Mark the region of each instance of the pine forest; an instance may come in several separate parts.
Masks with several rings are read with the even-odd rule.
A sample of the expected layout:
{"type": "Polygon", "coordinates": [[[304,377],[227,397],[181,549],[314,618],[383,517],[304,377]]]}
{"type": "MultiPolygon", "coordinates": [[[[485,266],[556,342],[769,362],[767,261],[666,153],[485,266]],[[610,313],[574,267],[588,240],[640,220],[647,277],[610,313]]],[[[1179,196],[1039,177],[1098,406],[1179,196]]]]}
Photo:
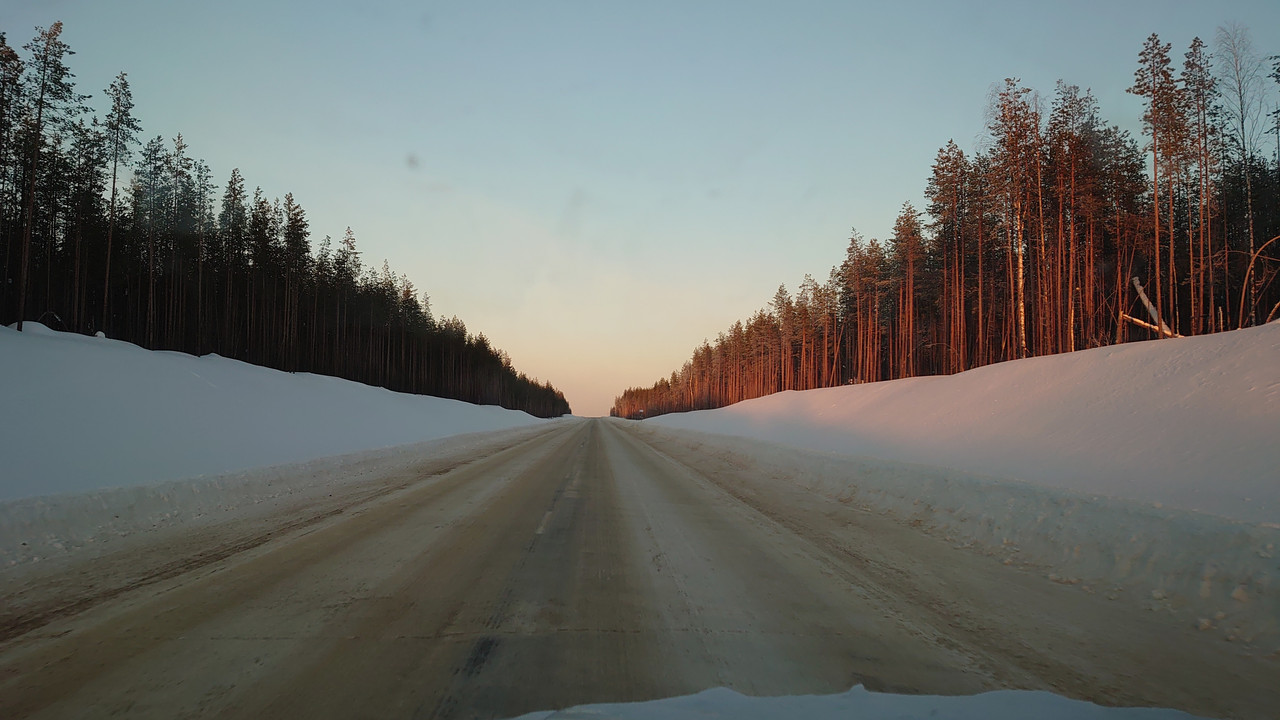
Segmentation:
{"type": "Polygon", "coordinates": [[[1155,33],[1138,51],[1131,93],[1143,101],[1141,138],[1105,121],[1092,93],[1061,80],[1048,97],[1010,77],[991,90],[986,116],[987,137],[971,152],[950,141],[938,151],[925,187],[926,207],[902,206],[889,238],[868,239],[853,231],[843,261],[821,283],[807,275],[794,295],[781,286],[766,307],[699,346],[683,367],[648,388],[630,388],[616,399],[611,414],[633,418],[726,405],[776,392],[956,372],[1001,361],[1092,348],[1127,341],[1204,334],[1257,325],[1280,317],[1280,109],[1268,101],[1280,80],[1280,56],[1262,57],[1252,48],[1246,28],[1219,27],[1212,48],[1195,38],[1179,63],[1155,33]]]}
{"type": "Polygon", "coordinates": [[[183,136],[144,138],[126,73],[120,72],[101,97],[102,115],[93,114],[67,63],[73,51],[61,40],[61,22],[42,29],[18,51],[0,34],[0,319],[2,325],[35,320],[57,330],[102,334],[150,348],[220,355],[278,369],[326,374],[401,391],[499,405],[548,418],[570,412],[562,393],[515,370],[509,357],[456,318],[433,318],[427,299],[404,274],[364,263],[350,228],[336,241],[326,236],[313,248],[306,213],[291,194],[273,198],[233,170],[224,185],[217,185],[206,163],[195,157],[183,136]]]}

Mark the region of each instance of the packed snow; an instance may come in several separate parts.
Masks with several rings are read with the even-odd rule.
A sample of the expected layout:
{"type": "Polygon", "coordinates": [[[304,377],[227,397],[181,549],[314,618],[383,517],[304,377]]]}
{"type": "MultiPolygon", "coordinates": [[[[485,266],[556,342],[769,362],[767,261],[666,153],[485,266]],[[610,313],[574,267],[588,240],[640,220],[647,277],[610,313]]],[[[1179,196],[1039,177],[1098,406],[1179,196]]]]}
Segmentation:
{"type": "Polygon", "coordinates": [[[476,432],[513,428],[542,422],[526,413],[426,396],[406,394],[325,376],[277,371],[213,355],[200,357],[174,352],[154,352],[120,341],[53,331],[28,321],[21,332],[0,326],[0,377],[5,378],[5,412],[0,413],[0,501],[89,491],[224,474],[476,432]]]}
{"type": "Polygon", "coordinates": [[[932,720],[940,717],[949,720],[1117,720],[1194,720],[1194,716],[1176,710],[1149,708],[1109,708],[1040,691],[994,691],[971,696],[928,696],[872,693],[859,685],[844,693],[824,696],[750,697],[725,688],[716,688],[688,696],[646,702],[587,705],[556,711],[535,712],[521,716],[518,720],[581,720],[607,718],[611,720],[707,720],[717,718],[732,718],[736,720],[777,720],[781,718],[804,718],[808,720],[932,720]]]}
{"type": "Polygon", "coordinates": [[[1263,326],[1213,335],[1133,343],[991,365],[950,376],[923,377],[808,391],[779,393],[716,410],[666,415],[646,422],[667,427],[746,437],[812,450],[918,463],[1026,482],[1043,487],[1202,512],[1245,522],[1280,524],[1280,321],[1263,326]]]}

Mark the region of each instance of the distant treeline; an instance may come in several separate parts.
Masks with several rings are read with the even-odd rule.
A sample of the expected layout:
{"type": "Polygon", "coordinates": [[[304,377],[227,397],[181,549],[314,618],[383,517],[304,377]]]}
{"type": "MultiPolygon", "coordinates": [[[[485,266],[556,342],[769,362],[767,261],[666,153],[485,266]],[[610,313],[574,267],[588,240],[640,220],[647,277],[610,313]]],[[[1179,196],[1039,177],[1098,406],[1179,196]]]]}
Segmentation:
{"type": "Polygon", "coordinates": [[[106,90],[106,115],[92,116],[65,61],[73,53],[60,38],[62,23],[54,23],[17,52],[0,32],[0,280],[0,324],[36,320],[57,329],[86,333],[100,332],[150,348],[217,354],[283,370],[321,373],[402,391],[505,406],[548,418],[570,412],[563,394],[514,370],[506,353],[492,347],[483,334],[470,334],[460,319],[433,319],[427,300],[405,275],[363,265],[351,229],[335,243],[327,236],[313,253],[305,211],[291,196],[269,200],[259,187],[250,194],[238,170],[233,170],[219,201],[208,165],[192,156],[181,134],[169,142],[158,136],[137,148],[141,126],[135,117],[127,76],[122,71],[106,90]]]}
{"type": "Polygon", "coordinates": [[[1214,55],[1196,38],[1177,69],[1169,58],[1170,47],[1153,34],[1141,50],[1132,93],[1145,99],[1144,145],[1102,118],[1090,92],[1060,81],[1048,103],[1016,79],[1007,79],[990,97],[987,140],[977,152],[967,153],[951,141],[939,151],[926,187],[928,203],[923,214],[904,204],[890,238],[865,240],[854,231],[844,259],[822,284],[807,276],[794,297],[781,287],[769,306],[696,349],[684,367],[648,388],[630,388],[615,400],[612,414],[633,417],[718,407],[771,393],[960,371],[994,362],[1164,336],[1210,333],[1263,323],[1280,313],[1280,135],[1280,110],[1268,99],[1280,77],[1280,58],[1256,56],[1242,27],[1219,28],[1214,55]],[[1263,147],[1266,132],[1276,134],[1275,159],[1263,147]],[[1135,277],[1151,301],[1151,312],[1142,304],[1135,277]]]}

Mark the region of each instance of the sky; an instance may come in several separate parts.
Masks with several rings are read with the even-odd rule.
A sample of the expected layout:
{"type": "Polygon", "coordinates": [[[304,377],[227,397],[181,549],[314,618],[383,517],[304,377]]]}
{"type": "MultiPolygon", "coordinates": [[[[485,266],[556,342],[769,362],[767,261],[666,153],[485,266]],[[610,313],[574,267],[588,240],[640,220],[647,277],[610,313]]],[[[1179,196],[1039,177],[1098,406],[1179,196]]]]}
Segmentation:
{"type": "Polygon", "coordinates": [[[1128,95],[1141,43],[1154,31],[1171,44],[1177,64],[1194,36],[1211,41],[1217,26],[1234,21],[1248,28],[1260,55],[1280,54],[1280,2],[1055,2],[483,2],[67,0],[6,0],[0,26],[16,48],[42,27],[61,19],[78,87],[101,110],[103,90],[120,70],[128,73],[144,138],[182,134],[193,156],[207,160],[220,187],[235,166],[270,198],[292,193],[309,215],[314,243],[352,228],[365,263],[406,274],[430,299],[436,317],[457,316],[511,355],[516,368],[563,389],[576,415],[606,415],[614,397],[629,386],[646,386],[679,368],[697,345],[765,306],[781,283],[794,290],[808,272],[821,282],[843,257],[853,227],[867,237],[886,238],[904,201],[920,207],[935,153],[951,138],[968,152],[983,143],[986,105],[993,85],[1014,76],[1049,98],[1058,78],[1094,90],[1105,118],[1140,133],[1141,101],[1128,95]]]}

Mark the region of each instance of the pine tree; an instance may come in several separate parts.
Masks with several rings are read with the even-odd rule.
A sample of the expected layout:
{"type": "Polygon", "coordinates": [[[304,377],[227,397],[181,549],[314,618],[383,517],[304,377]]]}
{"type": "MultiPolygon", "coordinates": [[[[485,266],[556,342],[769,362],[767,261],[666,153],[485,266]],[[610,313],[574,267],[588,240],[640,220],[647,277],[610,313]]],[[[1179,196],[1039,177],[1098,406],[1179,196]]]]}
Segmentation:
{"type": "Polygon", "coordinates": [[[948,356],[947,361],[951,372],[959,372],[967,367],[966,339],[965,274],[964,261],[967,251],[964,235],[964,218],[968,176],[970,172],[967,157],[952,139],[937,154],[926,190],[929,203],[927,211],[934,221],[931,227],[943,266],[943,283],[942,312],[948,356]]]}
{"type": "Polygon", "coordinates": [[[210,169],[204,161],[198,160],[193,164],[192,173],[194,191],[193,200],[197,203],[196,220],[197,283],[196,302],[196,330],[195,351],[197,355],[203,354],[203,349],[208,341],[205,322],[206,310],[206,295],[204,284],[206,269],[205,265],[210,251],[211,238],[216,228],[212,207],[212,201],[215,190],[210,169]]]}
{"type": "Polygon", "coordinates": [[[237,341],[236,330],[238,325],[235,313],[236,304],[235,277],[242,272],[247,248],[248,222],[245,185],[238,168],[233,169],[222,198],[218,221],[219,269],[224,275],[222,322],[222,352],[237,358],[244,346],[237,341]]]}
{"type": "Polygon", "coordinates": [[[37,27],[37,36],[24,47],[32,56],[26,67],[26,87],[29,93],[30,131],[28,157],[29,186],[27,193],[20,266],[20,279],[18,293],[17,328],[20,332],[25,314],[31,241],[35,220],[36,186],[39,173],[41,148],[44,143],[43,133],[48,129],[59,130],[83,110],[86,97],[75,93],[73,77],[63,59],[74,53],[61,40],[62,22],[55,22],[47,30],[37,27]]]}
{"type": "Polygon", "coordinates": [[[18,204],[12,197],[17,191],[17,157],[16,138],[21,111],[23,63],[15,50],[7,44],[5,34],[0,31],[0,243],[3,243],[4,256],[0,269],[0,311],[4,311],[12,292],[9,280],[14,246],[11,212],[7,209],[18,204]]]}
{"type": "Polygon", "coordinates": [[[1139,56],[1139,67],[1135,74],[1135,83],[1128,91],[1147,100],[1143,120],[1146,133],[1151,137],[1153,212],[1153,230],[1155,305],[1164,318],[1169,318],[1164,301],[1164,280],[1173,281],[1163,270],[1161,260],[1161,203],[1160,180],[1162,164],[1169,173],[1170,162],[1163,162],[1176,154],[1177,138],[1184,115],[1181,95],[1174,80],[1169,54],[1171,44],[1160,42],[1158,35],[1153,33],[1146,42],[1139,56]]]}
{"type": "Polygon", "coordinates": [[[147,292],[145,322],[145,347],[156,348],[155,328],[157,311],[155,297],[158,245],[163,243],[169,220],[169,197],[172,191],[168,170],[170,160],[163,137],[157,135],[143,147],[138,163],[134,170],[134,183],[132,191],[133,224],[145,233],[147,252],[147,292]]]}
{"type": "Polygon", "coordinates": [[[793,351],[794,331],[794,305],[790,295],[784,285],[780,285],[772,301],[773,314],[777,319],[779,327],[779,339],[778,370],[780,381],[780,390],[790,390],[795,388],[794,377],[793,351]]]}
{"type": "Polygon", "coordinates": [[[897,377],[913,377],[918,373],[916,349],[918,343],[916,321],[917,270],[922,266],[924,255],[924,242],[918,213],[908,201],[903,205],[895,222],[891,247],[900,278],[898,306],[899,316],[898,324],[897,377]]]}
{"type": "Polygon", "coordinates": [[[1048,125],[1049,160],[1052,171],[1057,209],[1056,227],[1057,233],[1054,318],[1050,325],[1058,328],[1058,346],[1054,351],[1074,351],[1078,346],[1078,330],[1081,324],[1077,309],[1085,305],[1086,292],[1080,286],[1080,277],[1091,278],[1092,272],[1082,272],[1078,248],[1082,240],[1080,236],[1088,216],[1086,186],[1089,182],[1093,159],[1090,150],[1094,138],[1097,109],[1096,101],[1088,90],[1083,91],[1077,86],[1059,81],[1048,125]]]}
{"type": "Polygon", "coordinates": [[[297,365],[300,299],[302,278],[309,272],[310,245],[308,240],[309,226],[303,208],[296,203],[292,193],[287,193],[284,200],[284,225],[283,229],[285,278],[285,333],[286,351],[289,366],[293,367],[297,365]]]}
{"type": "Polygon", "coordinates": [[[107,331],[109,317],[109,301],[114,233],[116,224],[117,204],[118,171],[121,163],[127,163],[131,153],[131,145],[136,142],[141,126],[132,114],[133,102],[126,73],[121,72],[106,90],[106,97],[111,101],[111,107],[106,116],[105,127],[108,152],[111,159],[111,184],[108,216],[107,243],[105,261],[102,308],[102,330],[107,331]]]}
{"type": "Polygon", "coordinates": [[[996,95],[992,111],[993,119],[989,127],[995,140],[995,154],[993,158],[994,183],[1002,192],[1005,205],[1007,245],[1014,259],[1015,283],[1010,298],[1016,325],[1017,358],[1027,357],[1027,334],[1025,276],[1025,230],[1031,193],[1039,164],[1039,116],[1029,97],[1030,88],[1020,87],[1018,78],[1006,78],[1004,88],[996,95]]]}
{"type": "Polygon", "coordinates": [[[1211,198],[1214,188],[1214,176],[1217,172],[1216,133],[1211,117],[1217,94],[1209,57],[1201,38],[1195,37],[1184,57],[1184,64],[1180,79],[1187,101],[1189,141],[1188,147],[1195,161],[1195,215],[1188,223],[1189,280],[1191,287],[1191,333],[1213,332],[1215,313],[1215,278],[1212,242],[1213,205],[1211,198]]]}
{"type": "Polygon", "coordinates": [[[72,279],[69,298],[71,327],[79,331],[86,295],[84,284],[87,273],[83,272],[85,231],[100,214],[100,204],[104,188],[105,135],[95,118],[92,123],[85,123],[82,118],[72,127],[71,156],[73,162],[72,171],[68,179],[70,187],[74,242],[72,279]]]}

